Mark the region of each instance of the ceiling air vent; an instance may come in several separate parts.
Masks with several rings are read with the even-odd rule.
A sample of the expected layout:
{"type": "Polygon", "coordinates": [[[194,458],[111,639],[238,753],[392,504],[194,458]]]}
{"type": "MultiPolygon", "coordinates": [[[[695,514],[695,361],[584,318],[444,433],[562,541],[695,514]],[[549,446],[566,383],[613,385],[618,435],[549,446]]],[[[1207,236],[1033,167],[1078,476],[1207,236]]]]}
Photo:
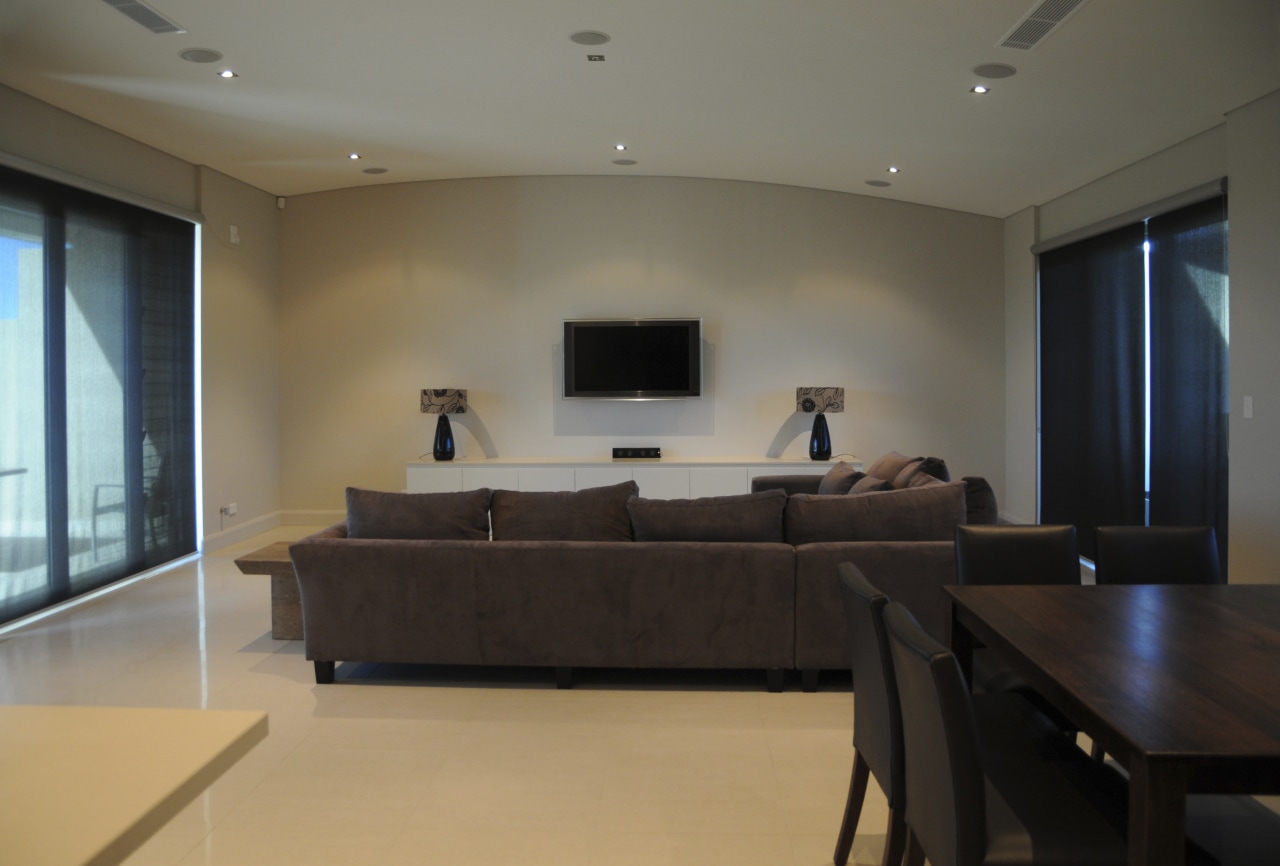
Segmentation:
{"type": "Polygon", "coordinates": [[[186,33],[186,30],[138,0],[102,0],[108,5],[116,9],[129,18],[154,33],[160,34],[171,33],[186,33]]]}
{"type": "Polygon", "coordinates": [[[1032,50],[1060,26],[1088,0],[1045,0],[1032,8],[996,45],[999,47],[1023,50],[1032,50]]]}

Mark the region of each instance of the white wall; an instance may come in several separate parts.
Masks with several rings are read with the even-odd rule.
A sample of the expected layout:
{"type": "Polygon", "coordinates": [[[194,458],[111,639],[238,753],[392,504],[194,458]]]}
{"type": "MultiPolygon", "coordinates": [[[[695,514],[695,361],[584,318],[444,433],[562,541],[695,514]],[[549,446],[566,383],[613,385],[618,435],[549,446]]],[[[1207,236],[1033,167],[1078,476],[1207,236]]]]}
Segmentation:
{"type": "Polygon", "coordinates": [[[282,255],[282,479],[286,509],[339,508],[346,484],[402,489],[406,463],[429,451],[434,418],[419,413],[417,394],[422,387],[467,387],[472,413],[453,418],[460,453],[468,456],[604,458],[613,445],[657,444],[671,457],[805,455],[810,418],[794,414],[794,388],[803,385],[846,387],[846,413],[830,416],[834,449],[870,460],[889,449],[945,457],[955,474],[985,474],[999,492],[1003,485],[1004,340],[1001,221],[867,197],[771,185],[677,178],[540,177],[485,179],[371,187],[290,198],[284,216],[282,255]],[[623,403],[564,401],[557,394],[561,319],[590,316],[702,316],[708,346],[707,397],[699,402],[623,403]]]}

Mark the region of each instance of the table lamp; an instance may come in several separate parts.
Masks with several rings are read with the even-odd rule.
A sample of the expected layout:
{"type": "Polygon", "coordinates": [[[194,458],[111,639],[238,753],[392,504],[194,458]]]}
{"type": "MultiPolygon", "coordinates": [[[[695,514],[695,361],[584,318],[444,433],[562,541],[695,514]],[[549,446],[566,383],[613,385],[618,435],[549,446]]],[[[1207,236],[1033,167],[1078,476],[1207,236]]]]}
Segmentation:
{"type": "Polygon", "coordinates": [[[455,454],[454,440],[448,415],[467,413],[467,391],[463,389],[422,389],[421,394],[421,412],[439,415],[433,445],[433,456],[436,461],[451,461],[455,454]]]}
{"type": "Polygon", "coordinates": [[[809,455],[812,460],[829,460],[832,450],[829,431],[824,413],[830,412],[835,413],[844,412],[844,389],[840,387],[797,387],[796,392],[796,412],[816,413],[809,448],[809,455]]]}

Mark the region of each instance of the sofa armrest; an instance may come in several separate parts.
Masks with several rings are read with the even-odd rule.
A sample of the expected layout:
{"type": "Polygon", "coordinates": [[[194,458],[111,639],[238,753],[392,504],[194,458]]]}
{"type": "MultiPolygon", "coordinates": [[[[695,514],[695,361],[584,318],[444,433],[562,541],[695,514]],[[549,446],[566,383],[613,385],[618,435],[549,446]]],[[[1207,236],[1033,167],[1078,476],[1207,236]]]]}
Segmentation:
{"type": "Polygon", "coordinates": [[[819,486],[824,476],[820,475],[794,474],[796,475],[782,475],[760,476],[752,478],[751,492],[756,493],[773,489],[782,489],[789,495],[804,493],[814,494],[818,493],[819,486]]]}

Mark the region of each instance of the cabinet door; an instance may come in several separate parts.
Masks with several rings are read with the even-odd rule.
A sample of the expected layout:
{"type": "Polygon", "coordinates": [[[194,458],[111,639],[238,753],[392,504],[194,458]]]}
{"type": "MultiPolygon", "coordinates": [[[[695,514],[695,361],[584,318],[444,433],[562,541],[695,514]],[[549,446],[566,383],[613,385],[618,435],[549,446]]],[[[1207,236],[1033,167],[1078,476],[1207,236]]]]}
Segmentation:
{"type": "Polygon", "coordinates": [[[694,498],[736,495],[750,492],[746,468],[741,466],[718,466],[716,467],[691,467],[690,472],[690,497],[694,498]]]}
{"type": "Polygon", "coordinates": [[[410,465],[407,474],[407,492],[412,493],[425,493],[454,492],[462,490],[462,471],[460,467],[415,466],[410,465]]]}
{"type": "Polygon", "coordinates": [[[520,467],[519,472],[519,491],[571,491],[575,489],[574,471],[572,467],[520,467]]]}
{"type": "Polygon", "coordinates": [[[615,485],[633,479],[633,471],[631,466],[578,467],[574,470],[575,478],[575,489],[580,490],[589,488],[615,485]]]}
{"type": "Polygon", "coordinates": [[[633,476],[639,487],[639,496],[646,498],[661,499],[685,499],[690,497],[689,469],[685,467],[665,467],[635,466],[633,470],[633,476]]]}
{"type": "Polygon", "coordinates": [[[519,490],[519,470],[515,467],[466,467],[463,471],[463,490],[473,490],[481,488],[513,490],[519,490]]]}

